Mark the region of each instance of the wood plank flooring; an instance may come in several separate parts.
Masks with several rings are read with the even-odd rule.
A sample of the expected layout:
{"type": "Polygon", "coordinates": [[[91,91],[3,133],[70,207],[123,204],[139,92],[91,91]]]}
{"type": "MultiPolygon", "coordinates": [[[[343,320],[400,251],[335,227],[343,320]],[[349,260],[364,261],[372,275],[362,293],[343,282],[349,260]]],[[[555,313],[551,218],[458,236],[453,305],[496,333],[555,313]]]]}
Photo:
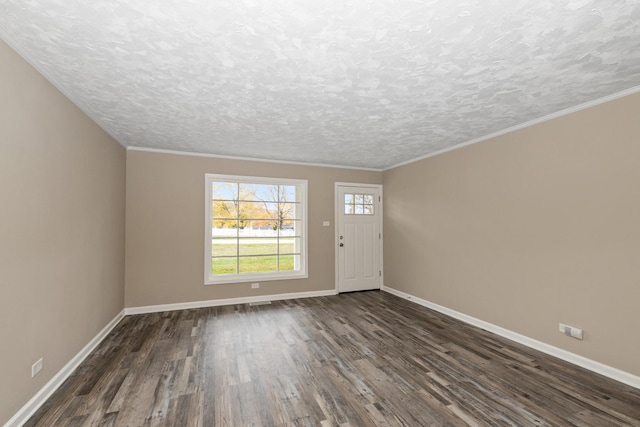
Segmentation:
{"type": "Polygon", "coordinates": [[[437,426],[640,426],[640,391],[608,379],[383,292],[373,291],[326,297],[284,301],[262,306],[237,305],[150,314],[126,317],[26,425],[35,426],[437,426]]]}

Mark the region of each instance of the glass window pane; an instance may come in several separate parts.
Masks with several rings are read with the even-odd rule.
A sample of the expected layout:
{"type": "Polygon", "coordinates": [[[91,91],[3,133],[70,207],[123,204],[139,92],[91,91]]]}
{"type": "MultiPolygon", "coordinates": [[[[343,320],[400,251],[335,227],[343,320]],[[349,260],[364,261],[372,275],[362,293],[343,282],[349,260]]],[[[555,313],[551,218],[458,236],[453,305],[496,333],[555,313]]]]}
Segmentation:
{"type": "Polygon", "coordinates": [[[212,217],[217,218],[236,218],[237,213],[237,209],[233,202],[230,201],[214,200],[212,202],[212,217]]]}
{"type": "Polygon", "coordinates": [[[241,219],[245,219],[249,220],[258,219],[269,218],[269,214],[264,208],[264,202],[243,201],[238,203],[238,217],[241,219]]]}
{"type": "Polygon", "coordinates": [[[279,201],[282,202],[292,202],[296,201],[296,186],[292,185],[283,185],[279,186],[279,201]]]}
{"type": "Polygon", "coordinates": [[[240,183],[238,185],[239,191],[238,195],[239,193],[238,199],[241,201],[255,200],[255,185],[252,184],[240,183]]]}
{"type": "Polygon", "coordinates": [[[278,202],[278,186],[269,184],[258,184],[240,183],[240,189],[241,199],[244,200],[264,201],[271,202],[278,202]]]}
{"type": "Polygon", "coordinates": [[[294,271],[300,269],[300,255],[285,255],[279,257],[279,271],[294,271]]]}
{"type": "Polygon", "coordinates": [[[300,228],[300,220],[286,220],[280,222],[279,233],[280,236],[292,236],[299,235],[301,231],[300,228]]]}
{"type": "Polygon", "coordinates": [[[298,204],[294,203],[280,203],[278,206],[280,218],[283,219],[299,219],[300,210],[298,208],[298,204]]]}
{"type": "Polygon", "coordinates": [[[238,245],[236,239],[212,239],[212,256],[237,256],[237,251],[238,245]]]}
{"type": "Polygon", "coordinates": [[[219,218],[217,219],[212,219],[212,224],[213,232],[212,236],[221,235],[221,236],[236,235],[236,232],[232,230],[236,230],[238,226],[237,220],[228,218],[224,219],[219,218]]]}
{"type": "Polygon", "coordinates": [[[212,199],[217,200],[236,200],[238,193],[238,184],[230,182],[212,182],[212,199]]]}
{"type": "Polygon", "coordinates": [[[364,205],[364,214],[369,215],[373,215],[374,213],[374,206],[372,205],[364,205]]]}
{"type": "Polygon", "coordinates": [[[364,197],[364,204],[373,204],[374,202],[374,200],[373,195],[369,194],[365,194],[364,197]]]}
{"type": "Polygon", "coordinates": [[[350,215],[354,213],[354,209],[353,205],[346,205],[344,206],[345,210],[344,214],[350,215]]]}
{"type": "Polygon", "coordinates": [[[241,218],[238,222],[240,229],[238,233],[240,237],[246,237],[259,236],[269,235],[268,230],[273,229],[273,224],[277,221],[273,219],[248,219],[241,218]]]}
{"type": "Polygon", "coordinates": [[[355,208],[355,214],[358,215],[362,215],[364,213],[364,209],[362,205],[356,205],[355,208]]]}
{"type": "Polygon", "coordinates": [[[268,237],[275,238],[278,234],[273,228],[273,220],[259,220],[255,221],[243,221],[244,227],[238,231],[238,237],[243,238],[257,238],[268,237]]]}
{"type": "Polygon", "coordinates": [[[213,257],[212,260],[212,274],[237,274],[237,258],[217,258],[213,257]]]}
{"type": "Polygon", "coordinates": [[[238,233],[237,226],[236,228],[237,222],[234,220],[213,220],[212,235],[213,238],[219,238],[224,237],[229,238],[233,238],[237,237],[238,233]]]}
{"type": "Polygon", "coordinates": [[[355,204],[363,204],[364,202],[364,196],[361,194],[355,194],[354,200],[355,198],[355,204]]]}
{"type": "Polygon", "coordinates": [[[244,239],[240,238],[239,241],[239,245],[240,255],[277,255],[278,245],[277,239],[267,238],[258,238],[244,239]]]}
{"type": "Polygon", "coordinates": [[[281,237],[279,240],[279,253],[282,254],[295,254],[296,252],[298,255],[301,251],[301,237],[281,237]]]}
{"type": "Polygon", "coordinates": [[[277,232],[274,228],[277,221],[268,219],[263,220],[251,220],[241,221],[242,227],[238,232],[238,236],[242,238],[251,238],[270,237],[274,238],[277,236],[277,232]]]}
{"type": "Polygon", "coordinates": [[[261,209],[264,216],[261,216],[261,218],[264,217],[273,219],[277,219],[279,210],[278,209],[278,203],[272,202],[261,202],[261,206],[258,208],[261,209]]]}
{"type": "Polygon", "coordinates": [[[271,256],[263,256],[241,257],[239,259],[239,273],[249,273],[270,272],[277,271],[277,258],[276,254],[271,256]]]}
{"type": "Polygon", "coordinates": [[[344,194],[344,203],[347,204],[352,204],[353,202],[353,194],[344,194]]]}

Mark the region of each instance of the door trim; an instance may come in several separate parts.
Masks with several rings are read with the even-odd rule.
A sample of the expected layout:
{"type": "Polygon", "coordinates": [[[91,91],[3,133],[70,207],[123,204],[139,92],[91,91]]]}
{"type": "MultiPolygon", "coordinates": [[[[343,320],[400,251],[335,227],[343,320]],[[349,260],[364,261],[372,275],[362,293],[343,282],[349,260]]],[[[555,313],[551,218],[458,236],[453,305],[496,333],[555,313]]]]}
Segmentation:
{"type": "Polygon", "coordinates": [[[381,213],[379,216],[380,244],[379,262],[381,275],[379,277],[379,289],[383,289],[384,280],[383,247],[384,238],[383,225],[384,211],[383,206],[384,202],[383,189],[383,184],[358,183],[346,182],[334,182],[334,251],[335,289],[335,293],[339,294],[339,251],[337,250],[339,243],[338,209],[343,205],[339,199],[339,187],[365,187],[374,188],[379,191],[380,201],[379,208],[381,213]]]}

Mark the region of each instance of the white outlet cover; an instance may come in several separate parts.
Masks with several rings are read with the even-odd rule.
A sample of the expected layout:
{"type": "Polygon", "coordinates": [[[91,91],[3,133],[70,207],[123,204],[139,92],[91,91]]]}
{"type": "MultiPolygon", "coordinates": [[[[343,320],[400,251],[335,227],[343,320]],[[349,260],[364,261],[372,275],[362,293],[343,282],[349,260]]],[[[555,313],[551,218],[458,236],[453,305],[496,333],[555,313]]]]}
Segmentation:
{"type": "Polygon", "coordinates": [[[43,366],[43,358],[40,358],[39,360],[32,365],[32,369],[31,371],[32,375],[32,379],[36,375],[42,370],[43,366]]]}
{"type": "Polygon", "coordinates": [[[564,334],[571,337],[581,340],[583,339],[583,330],[575,327],[570,326],[565,324],[559,323],[559,331],[564,334]]]}

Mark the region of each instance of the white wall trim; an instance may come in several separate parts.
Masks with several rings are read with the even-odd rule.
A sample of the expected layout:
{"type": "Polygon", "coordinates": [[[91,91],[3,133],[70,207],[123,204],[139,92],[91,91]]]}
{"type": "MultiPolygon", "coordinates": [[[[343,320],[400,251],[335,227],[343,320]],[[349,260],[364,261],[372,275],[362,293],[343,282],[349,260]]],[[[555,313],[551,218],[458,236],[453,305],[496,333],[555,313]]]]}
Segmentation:
{"type": "Polygon", "coordinates": [[[640,377],[607,365],[545,343],[490,323],[456,311],[420,298],[386,286],[383,286],[382,290],[389,293],[423,306],[451,317],[493,333],[568,362],[592,371],[599,374],[634,387],[640,389],[640,377]]]}
{"type": "Polygon", "coordinates": [[[486,135],[452,146],[403,162],[384,168],[383,171],[387,171],[395,168],[419,161],[455,150],[484,141],[529,127],[567,115],[618,99],[638,93],[640,93],[640,86],[636,86],[620,92],[619,92],[594,100],[558,111],[539,118],[535,119],[486,135]]]}
{"type": "Polygon", "coordinates": [[[255,296],[199,301],[168,304],[145,306],[124,308],[125,315],[143,314],[170,311],[209,307],[229,305],[242,304],[265,301],[273,301],[314,297],[329,296],[335,295],[337,291],[333,290],[314,291],[255,296]]]}
{"type": "Polygon", "coordinates": [[[326,290],[322,291],[316,291],[245,297],[213,300],[126,308],[113,319],[42,388],[11,418],[2,427],[20,427],[30,418],[94,350],[125,316],[132,315],[206,307],[251,303],[268,300],[272,301],[336,295],[335,290],[326,290]]]}
{"type": "Polygon", "coordinates": [[[133,146],[128,146],[127,151],[136,151],[174,155],[211,158],[230,160],[248,161],[257,162],[303,166],[308,166],[330,168],[379,172],[384,170],[380,168],[371,168],[351,166],[316,163],[302,162],[279,160],[238,156],[234,156],[182,151],[162,149],[149,148],[133,146]]]}
{"type": "Polygon", "coordinates": [[[50,381],[33,396],[14,416],[5,423],[4,427],[20,427],[28,420],[64,382],[78,367],[86,358],[103,340],[124,317],[125,313],[123,310],[115,317],[59,371],[52,377],[50,381]]]}

